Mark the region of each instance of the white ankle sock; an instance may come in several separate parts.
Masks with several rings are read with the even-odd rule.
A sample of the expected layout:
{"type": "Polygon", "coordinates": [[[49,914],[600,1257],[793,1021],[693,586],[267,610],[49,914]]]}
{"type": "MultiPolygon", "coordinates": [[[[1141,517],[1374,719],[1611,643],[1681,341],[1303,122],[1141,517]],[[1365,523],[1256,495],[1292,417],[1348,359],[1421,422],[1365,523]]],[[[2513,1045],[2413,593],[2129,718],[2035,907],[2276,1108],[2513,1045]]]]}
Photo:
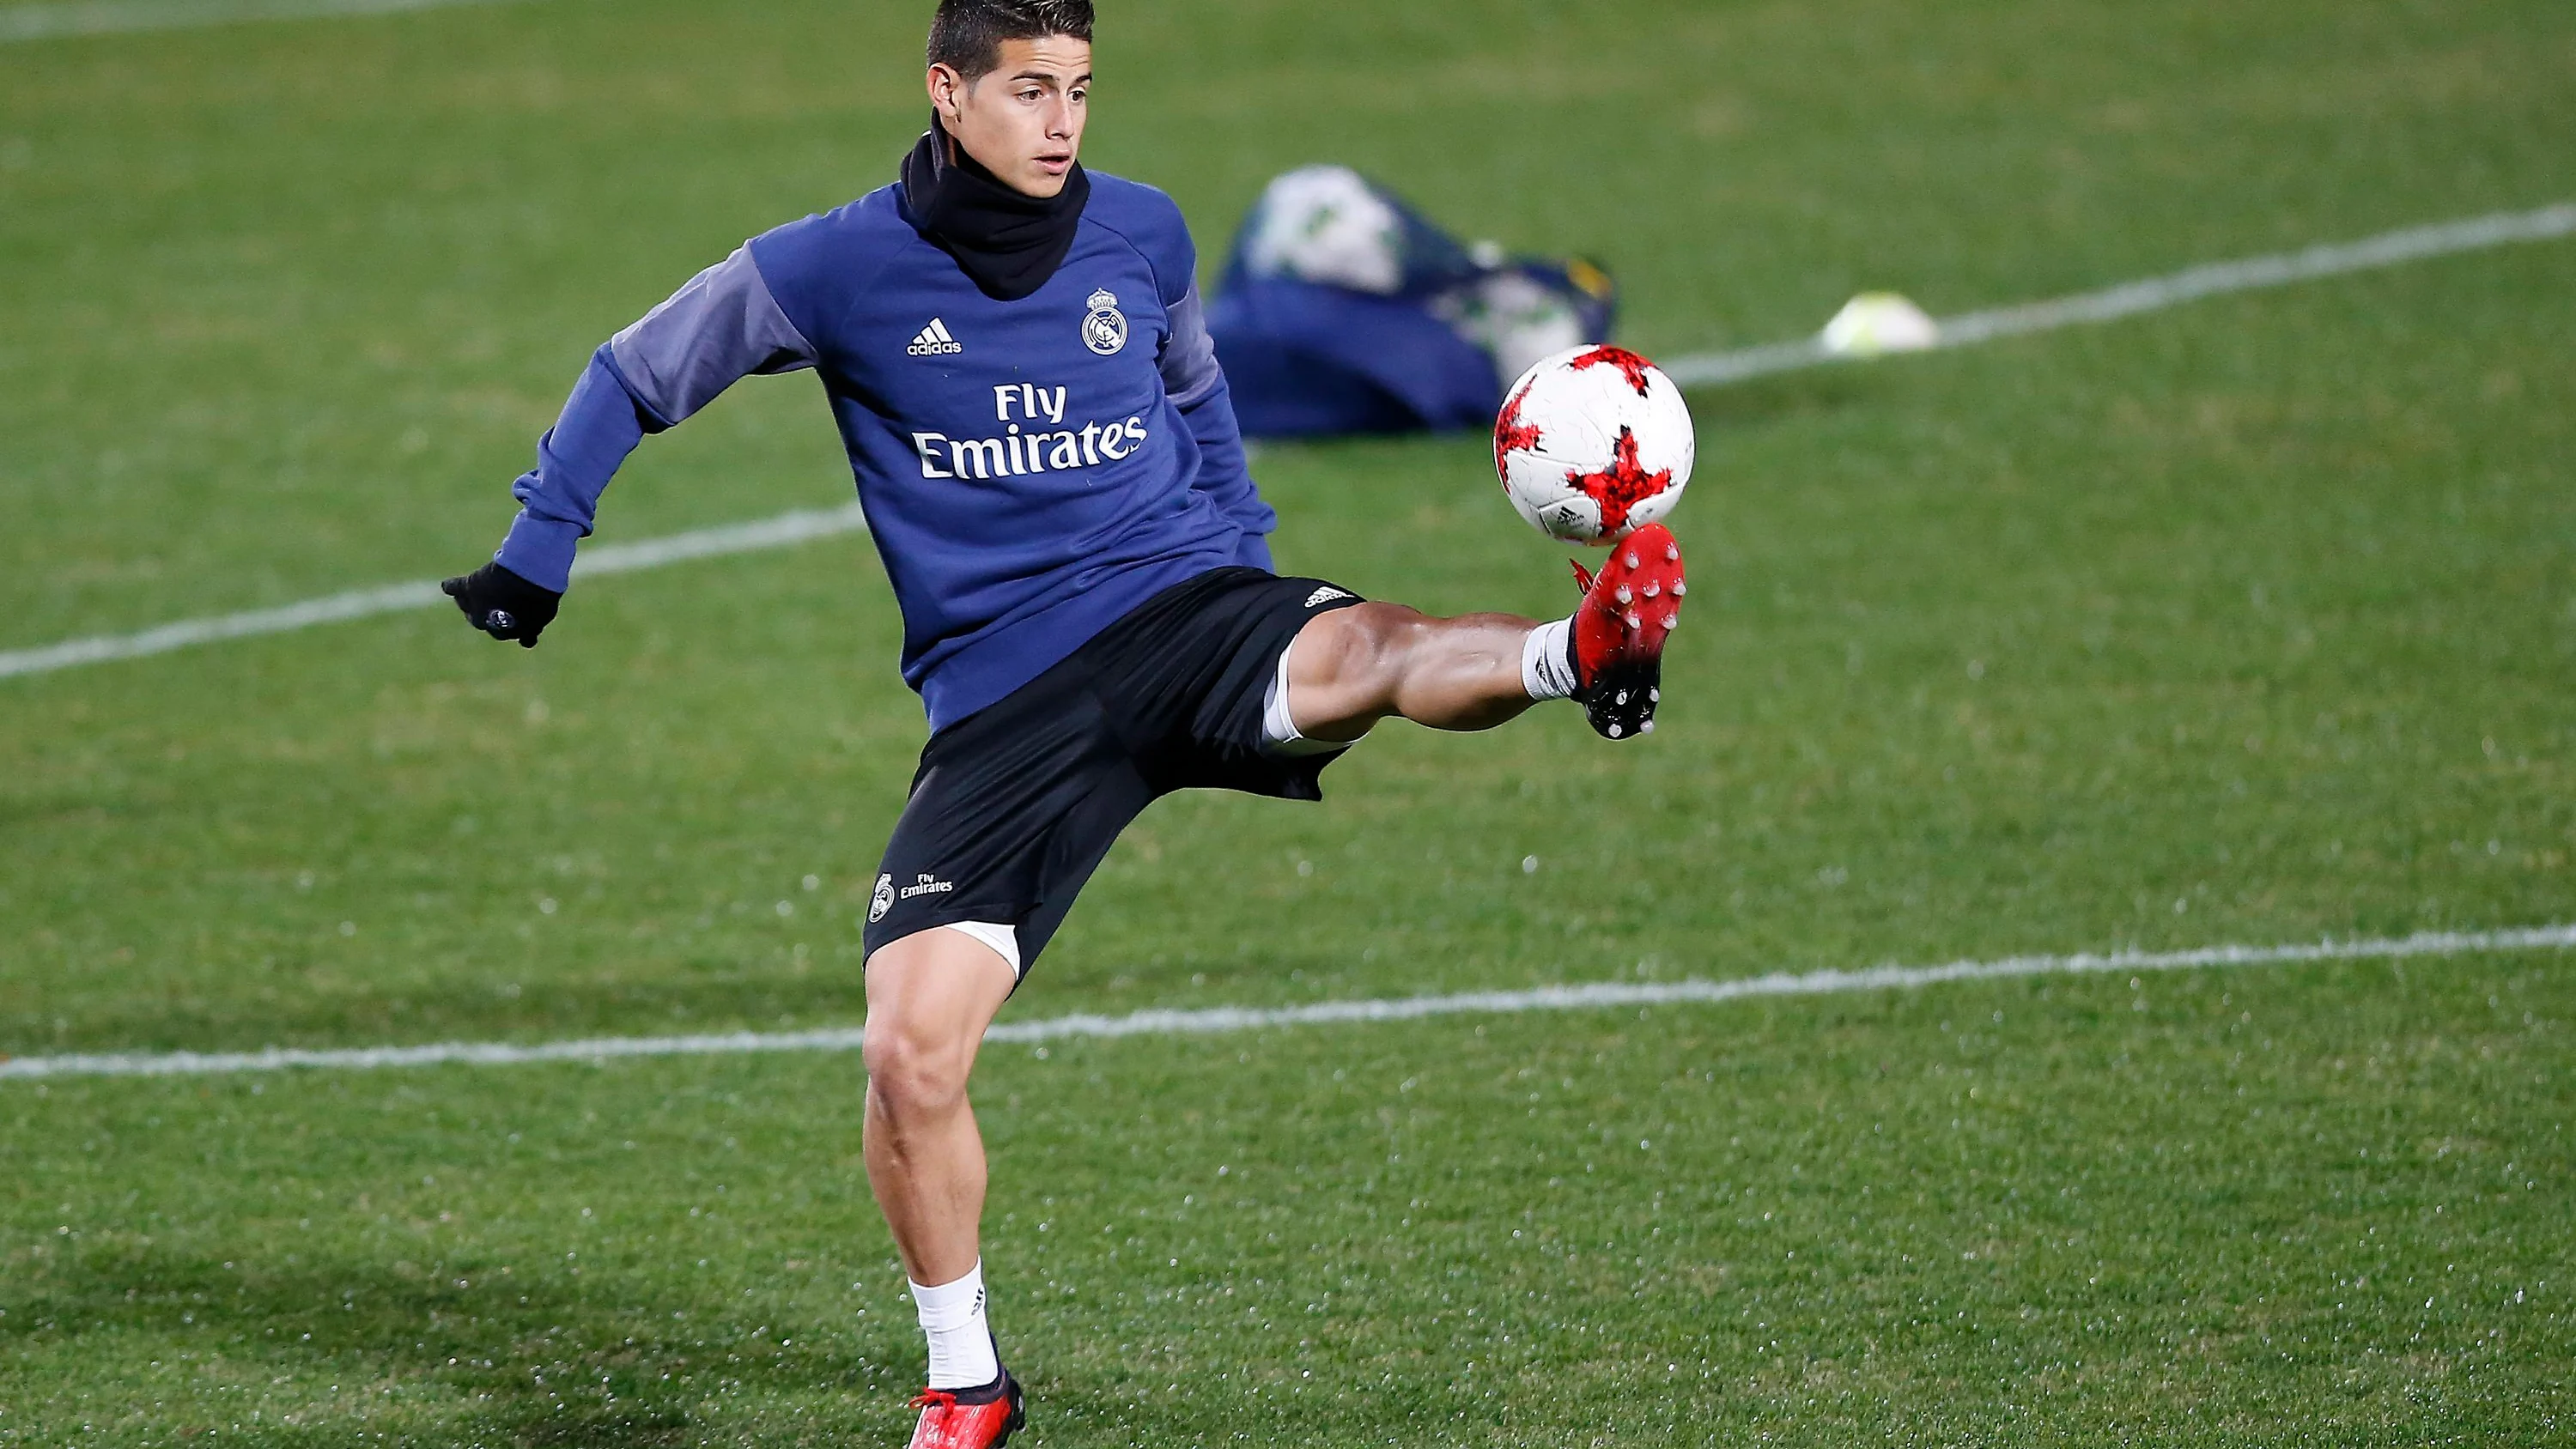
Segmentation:
{"type": "Polygon", "coordinates": [[[1571,698],[1579,686],[1573,663],[1570,642],[1573,620],[1569,618],[1535,628],[1525,640],[1522,664],[1522,678],[1526,692],[1536,701],[1571,698]]]}
{"type": "Polygon", "coordinates": [[[993,1382],[1001,1375],[987,1321],[985,1288],[980,1260],[968,1276],[938,1288],[911,1284],[919,1321],[928,1341],[929,1357],[928,1387],[937,1390],[977,1389],[993,1382]]]}

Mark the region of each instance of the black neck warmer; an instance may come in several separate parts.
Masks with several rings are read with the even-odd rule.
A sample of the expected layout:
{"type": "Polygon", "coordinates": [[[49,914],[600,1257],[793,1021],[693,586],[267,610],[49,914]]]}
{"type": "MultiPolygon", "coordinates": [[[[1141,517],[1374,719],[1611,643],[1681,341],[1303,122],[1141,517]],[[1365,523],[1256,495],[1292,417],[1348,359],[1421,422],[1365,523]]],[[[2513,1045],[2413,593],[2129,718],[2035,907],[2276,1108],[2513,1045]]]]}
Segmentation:
{"type": "Polygon", "coordinates": [[[1091,190],[1087,175],[1077,162],[1057,198],[1039,199],[1012,189],[952,142],[934,115],[932,128],[905,159],[901,176],[906,203],[917,230],[951,256],[983,293],[999,301],[1017,301],[1035,293],[1051,279],[1071,250],[1091,190]]]}

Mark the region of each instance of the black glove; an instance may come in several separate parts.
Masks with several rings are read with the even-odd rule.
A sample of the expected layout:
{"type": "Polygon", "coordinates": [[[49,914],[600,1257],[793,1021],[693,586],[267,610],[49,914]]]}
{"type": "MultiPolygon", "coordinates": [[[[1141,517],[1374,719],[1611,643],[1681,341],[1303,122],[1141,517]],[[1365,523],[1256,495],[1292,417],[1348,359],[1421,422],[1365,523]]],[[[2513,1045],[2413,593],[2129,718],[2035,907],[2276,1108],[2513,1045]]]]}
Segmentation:
{"type": "Polygon", "coordinates": [[[526,648],[535,648],[544,629],[555,619],[563,595],[539,586],[492,562],[472,574],[443,581],[442,591],[455,600],[471,624],[497,640],[515,640],[526,648]]]}

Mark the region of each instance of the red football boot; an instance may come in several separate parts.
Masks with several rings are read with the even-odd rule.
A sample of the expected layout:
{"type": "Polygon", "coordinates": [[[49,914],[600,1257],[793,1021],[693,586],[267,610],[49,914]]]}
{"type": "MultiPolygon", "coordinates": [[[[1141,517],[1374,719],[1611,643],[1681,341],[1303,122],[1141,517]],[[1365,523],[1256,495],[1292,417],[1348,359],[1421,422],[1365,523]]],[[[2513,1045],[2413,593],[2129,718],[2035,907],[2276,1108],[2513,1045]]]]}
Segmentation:
{"type": "Polygon", "coordinates": [[[1670,530],[1659,523],[1644,525],[1617,544],[1596,578],[1578,563],[1573,568],[1586,596],[1574,618],[1570,644],[1579,687],[1573,697],[1586,706],[1590,723],[1603,737],[1618,741],[1653,732],[1660,691],[1661,657],[1687,591],[1682,554],[1670,530]]]}
{"type": "Polygon", "coordinates": [[[957,1392],[926,1389],[912,1404],[923,1411],[909,1449],[1000,1449],[1026,1424],[1021,1387],[1005,1370],[1001,1377],[1001,1392],[987,1402],[962,1403],[957,1392]]]}

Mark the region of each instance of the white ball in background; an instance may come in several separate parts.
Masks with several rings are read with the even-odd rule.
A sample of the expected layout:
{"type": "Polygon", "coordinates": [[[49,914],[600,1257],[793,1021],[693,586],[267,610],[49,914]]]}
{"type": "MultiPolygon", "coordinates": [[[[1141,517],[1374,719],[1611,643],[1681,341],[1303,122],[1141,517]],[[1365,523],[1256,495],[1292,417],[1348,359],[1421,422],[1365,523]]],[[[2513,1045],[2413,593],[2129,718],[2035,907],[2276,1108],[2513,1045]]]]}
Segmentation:
{"type": "Polygon", "coordinates": [[[1608,544],[1671,513],[1689,482],[1696,456],[1695,428],[1684,397],[1666,374],[1638,354],[1610,346],[1584,346],[1547,357],[1524,373],[1509,392],[1495,430],[1495,461],[1505,491],[1523,518],[1548,536],[1565,542],[1608,544]]]}
{"type": "Polygon", "coordinates": [[[1279,176],[1269,184],[1256,208],[1246,258],[1252,276],[1286,278],[1392,296],[1403,284],[1402,221],[1395,209],[1356,172],[1345,167],[1324,165],[1303,168],[1279,176]]]}
{"type": "Polygon", "coordinates": [[[1501,375],[1518,375],[1548,357],[1581,346],[1586,340],[1585,323],[1566,294],[1542,285],[1519,270],[1498,270],[1435,300],[1432,310],[1492,356],[1501,375]]]}
{"type": "Polygon", "coordinates": [[[1840,310],[1822,332],[1821,342],[1828,352],[1841,357],[1870,358],[1886,354],[1929,350],[1939,344],[1939,325],[1927,312],[1905,297],[1888,291],[1857,295],[1840,310]]]}

